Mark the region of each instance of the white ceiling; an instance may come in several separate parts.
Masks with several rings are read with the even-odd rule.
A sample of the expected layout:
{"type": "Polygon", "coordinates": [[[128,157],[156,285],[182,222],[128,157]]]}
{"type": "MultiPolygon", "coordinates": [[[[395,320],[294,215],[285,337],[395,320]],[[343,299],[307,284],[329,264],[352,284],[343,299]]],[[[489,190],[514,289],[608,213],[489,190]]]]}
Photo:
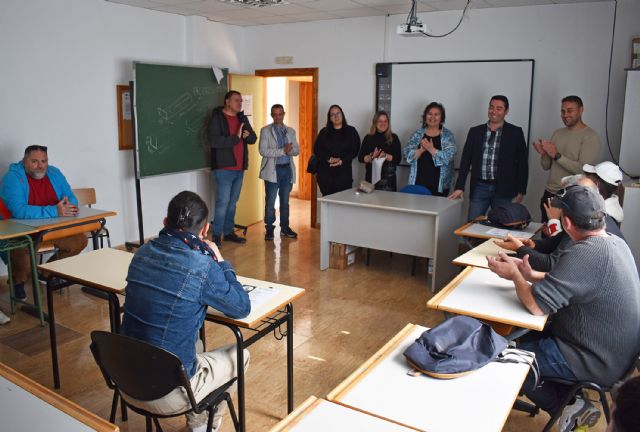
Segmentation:
{"type": "MultiPolygon", "coordinates": [[[[380,16],[390,14],[408,14],[412,0],[285,0],[289,4],[255,8],[251,8],[224,3],[218,0],[105,0],[111,2],[188,16],[203,16],[212,21],[241,26],[249,26],[284,23],[372,16],[380,16]]],[[[610,0],[472,0],[470,8],[482,8],[573,3],[583,3],[610,0]]],[[[418,0],[418,12],[427,12],[449,10],[463,10],[467,0],[418,0]]]]}

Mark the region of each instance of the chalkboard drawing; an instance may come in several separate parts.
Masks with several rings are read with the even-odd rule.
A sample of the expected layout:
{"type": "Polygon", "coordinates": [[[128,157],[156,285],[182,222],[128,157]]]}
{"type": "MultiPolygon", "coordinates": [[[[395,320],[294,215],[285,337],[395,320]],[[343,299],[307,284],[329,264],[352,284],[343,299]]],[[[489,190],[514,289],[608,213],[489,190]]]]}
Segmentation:
{"type": "Polygon", "coordinates": [[[164,120],[173,124],[173,120],[180,117],[185,114],[196,106],[190,93],[183,93],[182,95],[165,107],[158,107],[157,110],[159,116],[164,120]]]}
{"type": "Polygon", "coordinates": [[[198,134],[202,126],[203,120],[203,115],[196,111],[192,111],[189,116],[185,118],[184,122],[186,131],[188,135],[194,135],[198,134]]]}
{"type": "Polygon", "coordinates": [[[216,93],[216,91],[214,88],[202,87],[193,87],[192,90],[192,94],[197,97],[199,98],[212,95],[216,93]]]}
{"type": "Polygon", "coordinates": [[[150,152],[151,154],[155,153],[158,149],[158,138],[153,136],[146,136],[145,139],[145,145],[149,154],[150,152]]]}

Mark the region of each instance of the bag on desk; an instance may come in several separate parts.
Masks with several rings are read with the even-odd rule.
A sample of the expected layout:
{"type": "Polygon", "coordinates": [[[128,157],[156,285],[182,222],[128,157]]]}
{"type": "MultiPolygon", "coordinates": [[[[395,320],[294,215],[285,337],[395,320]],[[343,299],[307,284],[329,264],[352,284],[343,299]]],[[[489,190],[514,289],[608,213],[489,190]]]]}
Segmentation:
{"type": "Polygon", "coordinates": [[[517,203],[509,203],[507,204],[501,205],[491,209],[487,215],[489,223],[493,226],[503,227],[513,229],[523,229],[527,227],[531,221],[531,216],[527,209],[524,205],[517,203]]]}
{"type": "Polygon", "coordinates": [[[496,359],[508,345],[508,341],[503,337],[497,334],[489,325],[467,316],[456,316],[425,332],[403,352],[407,360],[415,369],[430,376],[446,379],[460,377],[480,368],[496,359]]]}

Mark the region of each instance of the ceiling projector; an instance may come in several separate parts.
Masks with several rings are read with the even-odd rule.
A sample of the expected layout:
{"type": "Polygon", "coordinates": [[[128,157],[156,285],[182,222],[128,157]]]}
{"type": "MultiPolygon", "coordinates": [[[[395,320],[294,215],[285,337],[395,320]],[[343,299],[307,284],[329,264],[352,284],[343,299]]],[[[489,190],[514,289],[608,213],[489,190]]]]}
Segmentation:
{"type": "Polygon", "coordinates": [[[404,36],[423,36],[428,30],[426,24],[420,23],[421,22],[411,23],[411,24],[407,23],[398,25],[397,27],[396,34],[404,36]]]}

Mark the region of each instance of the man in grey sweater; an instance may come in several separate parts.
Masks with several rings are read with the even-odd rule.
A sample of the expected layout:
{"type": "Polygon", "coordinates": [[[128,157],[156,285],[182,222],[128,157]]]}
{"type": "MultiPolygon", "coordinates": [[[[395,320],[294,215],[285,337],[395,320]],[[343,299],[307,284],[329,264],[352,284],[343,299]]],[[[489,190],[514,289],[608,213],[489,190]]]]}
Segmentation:
{"type": "MultiPolygon", "coordinates": [[[[498,258],[488,258],[490,269],[501,277],[513,281],[519,300],[534,315],[552,314],[552,322],[544,332],[532,335],[519,345],[523,349],[534,352],[539,365],[541,378],[554,377],[572,380],[586,380],[609,386],[621,378],[640,349],[640,282],[633,255],[623,240],[604,231],[605,211],[603,198],[592,188],[576,185],[559,191],[553,202],[554,207],[562,208],[562,225],[573,241],[548,274],[532,270],[527,255],[521,260],[501,254],[498,258]]],[[[536,405],[552,414],[558,410],[568,388],[547,382],[536,388],[530,375],[523,387],[524,392],[536,405]]],[[[577,398],[575,403],[568,408],[560,419],[560,431],[570,430],[575,426],[593,426],[600,414],[586,399],[577,398]]]]}

